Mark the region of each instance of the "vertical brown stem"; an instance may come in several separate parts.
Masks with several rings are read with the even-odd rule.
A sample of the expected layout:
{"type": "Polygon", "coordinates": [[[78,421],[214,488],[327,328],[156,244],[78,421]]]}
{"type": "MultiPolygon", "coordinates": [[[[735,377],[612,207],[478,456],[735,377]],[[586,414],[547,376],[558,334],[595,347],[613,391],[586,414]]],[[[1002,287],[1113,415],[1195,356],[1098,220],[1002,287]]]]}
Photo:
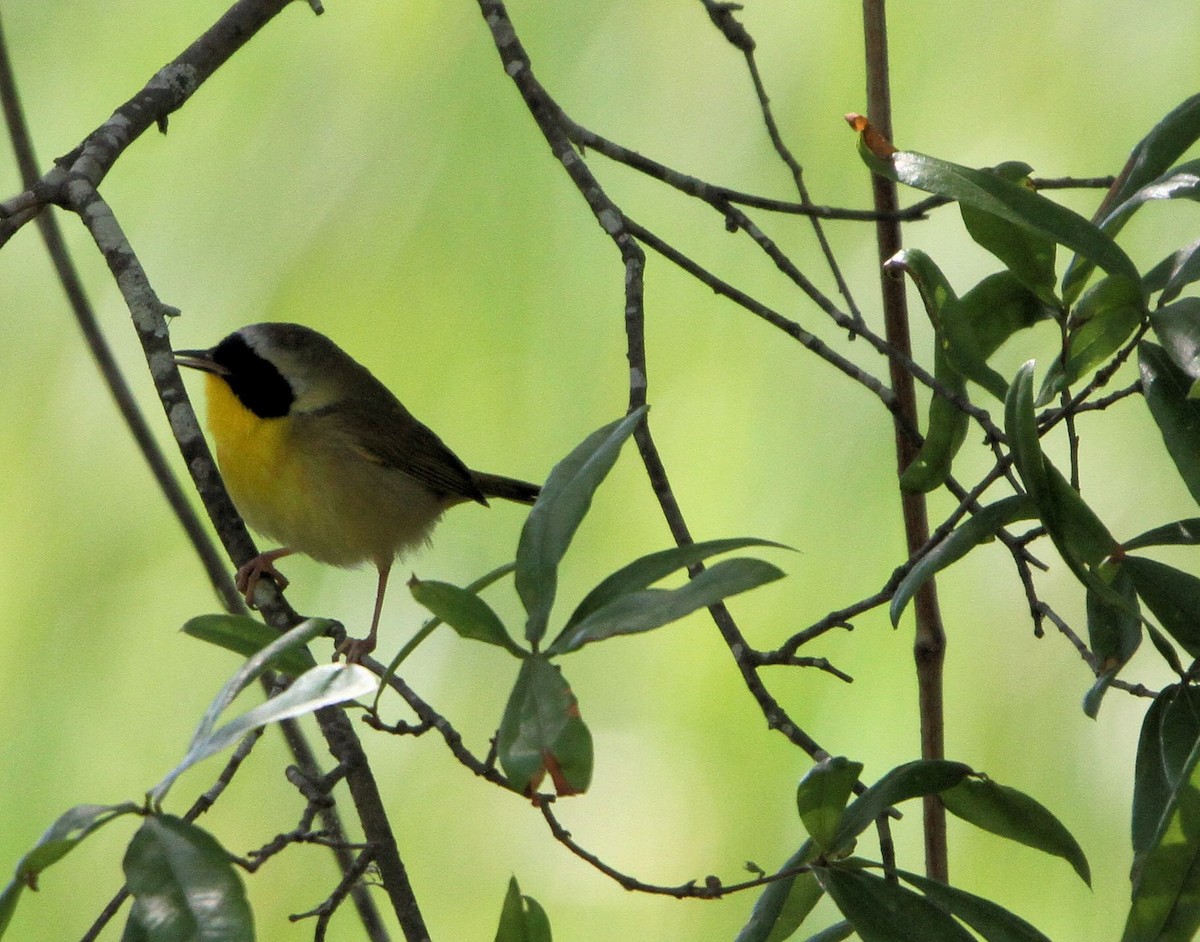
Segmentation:
{"type": "MultiPolygon", "coordinates": [[[[945,640],[934,581],[929,579],[915,597],[916,629],[914,651],[918,681],[922,758],[939,759],[944,757],[944,736],[942,674],[945,640]]],[[[892,138],[885,0],[864,0],[863,6],[869,122],[888,140],[892,138]]],[[[904,433],[903,422],[912,428],[918,427],[913,377],[894,360],[890,360],[890,379],[897,401],[895,440],[899,472],[903,472],[917,454],[917,445],[904,433]]],[[[912,356],[904,281],[885,271],[881,274],[881,292],[887,342],[906,357],[912,356]]],[[[925,799],[924,822],[927,876],[944,881],[949,878],[944,809],[935,795],[925,799]]],[[[901,491],[901,502],[908,552],[913,553],[928,541],[929,527],[924,495],[901,491]]],[[[900,224],[893,218],[880,218],[875,225],[881,265],[901,249],[900,224]]],[[[875,210],[892,214],[899,208],[895,182],[874,174],[872,180],[875,210]]]]}

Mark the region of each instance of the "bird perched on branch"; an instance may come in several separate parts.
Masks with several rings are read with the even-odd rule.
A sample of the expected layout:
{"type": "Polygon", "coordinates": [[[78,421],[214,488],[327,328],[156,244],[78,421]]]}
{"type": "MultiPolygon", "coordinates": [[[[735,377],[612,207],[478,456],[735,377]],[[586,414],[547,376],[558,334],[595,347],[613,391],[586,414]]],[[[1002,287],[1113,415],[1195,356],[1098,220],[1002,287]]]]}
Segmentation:
{"type": "Polygon", "coordinates": [[[373,651],[390,568],[395,558],[426,541],[445,509],[468,500],[486,505],[491,496],[531,505],[540,493],[536,484],[470,470],[430,429],[416,419],[378,379],[321,333],[293,323],[260,323],[241,328],[210,349],[175,351],[176,363],[206,373],[207,421],[228,493],[250,527],[284,545],[256,556],[237,571],[237,586],[251,605],[259,578],[269,576],[283,589],[288,582],[273,564],[294,551],[335,566],[351,566],[370,561],[378,569],[378,585],[370,631],[364,639],[348,639],[338,650],[353,662],[373,651]]]}

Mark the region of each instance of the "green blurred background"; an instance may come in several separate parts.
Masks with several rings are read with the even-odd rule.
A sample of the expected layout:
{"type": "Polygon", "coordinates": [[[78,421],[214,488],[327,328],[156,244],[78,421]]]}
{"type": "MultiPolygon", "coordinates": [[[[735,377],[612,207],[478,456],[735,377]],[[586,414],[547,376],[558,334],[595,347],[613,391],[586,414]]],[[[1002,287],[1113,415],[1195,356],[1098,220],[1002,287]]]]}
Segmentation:
{"type": "MultiPolygon", "coordinates": [[[[329,0],[323,18],[294,3],[173,117],[167,137],[149,132],[125,154],[103,188],[163,300],[184,311],[171,329],[177,347],[206,346],[240,325],[263,319],[297,320],[333,335],[475,467],[538,479],[587,432],[619,415],[626,403],[622,276],[617,254],[557,165],[504,74],[475,4],[427,0],[356,4],[329,0]]],[[[176,631],[189,616],[216,608],[212,592],[102,388],[31,225],[0,253],[0,553],[0,711],[0,867],[9,867],[69,805],[136,798],[179,760],[198,716],[237,661],[176,631]]],[[[770,555],[790,577],[733,603],[747,638],[763,648],[880,587],[903,558],[888,419],[876,402],[798,346],[651,256],[647,276],[647,338],[655,434],[696,537],[754,535],[792,544],[800,553],[770,555]]],[[[1079,710],[1090,675],[1061,635],[1034,639],[1017,578],[1003,549],[985,548],[941,581],[947,628],[947,752],[1044,801],[1078,836],[1095,870],[1090,892],[1065,863],[951,824],[953,881],[1013,908],[1055,939],[1117,938],[1128,898],[1130,769],[1144,702],[1111,694],[1096,722],[1079,710]]],[[[597,745],[593,791],[556,807],[576,839],[612,865],[653,883],[745,878],[744,861],[776,867],[801,840],[792,797],[809,760],[765,726],[710,621],[698,616],[653,635],[592,646],[565,663],[597,745]]],[[[1185,0],[1156,3],[927,0],[893,7],[891,33],[897,143],[971,165],[1024,158],[1042,175],[1115,173],[1143,130],[1195,89],[1200,9],[1185,0]]],[[[536,810],[456,766],[440,740],[365,736],[434,939],[490,940],[510,873],[548,909],[557,940],[730,940],[749,914],[750,894],[704,904],[627,893],[556,845],[536,810]]],[[[540,78],[576,120],[646,154],[710,181],[789,199],[788,175],[770,150],[739,54],[719,37],[696,0],[515,0],[509,7],[540,78]]],[[[68,150],[224,11],[221,3],[4,0],[4,24],[42,165],[68,150]]],[[[865,108],[858,4],[747,0],[745,14],[780,123],[818,203],[866,206],[869,183],[841,114],[865,108]]],[[[868,780],[918,754],[910,619],[894,632],[880,610],[801,652],[829,658],[856,678],[851,688],[820,672],[773,668],[764,675],[787,710],[829,750],[864,761],[868,780]]],[[[850,344],[717,215],[594,155],[588,163],[628,213],[881,374],[885,367],[862,343],[850,344]]],[[[1082,421],[1086,493],[1118,536],[1196,512],[1138,399],[1082,421]]],[[[561,597],[568,602],[620,563],[669,544],[666,527],[631,450],[601,492],[568,560],[561,597]]],[[[407,665],[406,678],[484,752],[516,666],[508,655],[436,634],[407,665]]],[[[118,822],[89,841],[23,900],[10,936],[23,941],[78,938],[121,882],[119,858],[132,826],[118,822]]],[[[286,750],[269,734],[204,825],[240,854],[293,827],[301,804],[280,776],[286,750]]],[[[465,581],[512,557],[523,511],[510,506],[455,510],[429,550],[402,565],[424,577],[465,581]]],[[[337,879],[326,851],[303,847],[274,860],[248,881],[262,939],[310,939],[312,925],[285,920],[319,903],[337,879]]],[[[82,228],[63,222],[108,334],[163,442],[170,443],[121,300],[82,228]]],[[[295,607],[360,625],[369,617],[375,575],[326,569],[299,558],[286,562],[295,607]]],[[[907,231],[963,289],[997,265],[965,241],[954,210],[907,231]]],[[[1193,206],[1150,207],[1128,227],[1122,241],[1142,265],[1197,237],[1193,206]]],[[[878,323],[872,231],[843,222],[828,231],[870,321],[878,323]]],[[[802,219],[768,218],[767,231],[832,293],[802,219]]],[[[388,599],[382,639],[394,649],[422,620],[399,580],[388,599]]],[[[1082,592],[1058,565],[1038,583],[1059,612],[1082,631],[1082,592]]],[[[1054,332],[1044,328],[1001,352],[1002,369],[1053,355],[1054,332]]],[[[918,812],[895,826],[901,865],[921,870],[918,812]]],[[[180,812],[221,767],[211,760],[177,783],[169,807],[180,812]]],[[[1144,651],[1126,673],[1153,686],[1165,678],[1144,651]]],[[[988,465],[971,441],[957,469],[969,481],[988,465]]],[[[20,190],[11,160],[3,162],[0,194],[20,190]]],[[[1088,213],[1098,194],[1077,192],[1063,200],[1088,213]]],[[[491,594],[505,615],[517,617],[510,589],[491,594]]],[[[918,312],[915,344],[928,357],[930,336],[918,312]]],[[[361,937],[346,913],[331,937],[361,937]]],[[[1171,560],[1194,569],[1194,552],[1171,560]]]]}

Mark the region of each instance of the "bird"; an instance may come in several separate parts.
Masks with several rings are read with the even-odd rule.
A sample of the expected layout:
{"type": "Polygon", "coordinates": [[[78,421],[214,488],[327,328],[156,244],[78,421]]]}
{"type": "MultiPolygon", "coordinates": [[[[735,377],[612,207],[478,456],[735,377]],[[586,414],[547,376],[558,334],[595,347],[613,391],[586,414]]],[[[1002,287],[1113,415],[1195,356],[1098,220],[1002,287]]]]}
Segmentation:
{"type": "Polygon", "coordinates": [[[265,322],[241,327],[207,350],[174,350],[175,363],[204,373],[208,427],[223,480],[238,511],[253,529],[282,545],[254,557],[236,571],[236,586],[253,608],[256,585],[264,575],[285,589],[289,581],[274,567],[278,559],[295,552],[341,568],[371,562],[379,572],[371,627],[365,638],[345,640],[334,654],[356,664],[375,648],[388,577],[395,559],[428,542],[432,530],[447,508],[470,501],[487,506],[489,497],[533,505],[540,487],[522,480],[470,470],[433,431],[416,419],[380,380],[322,333],[295,323],[265,322]]]}

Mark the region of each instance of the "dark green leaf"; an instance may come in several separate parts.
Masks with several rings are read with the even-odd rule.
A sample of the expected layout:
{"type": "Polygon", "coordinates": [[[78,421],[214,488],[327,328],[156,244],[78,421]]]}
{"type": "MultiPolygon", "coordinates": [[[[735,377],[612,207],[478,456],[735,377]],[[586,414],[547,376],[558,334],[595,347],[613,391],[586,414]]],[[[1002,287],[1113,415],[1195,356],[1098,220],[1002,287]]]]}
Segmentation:
{"type": "Polygon", "coordinates": [[[594,432],[553,468],[528,516],[520,537],[516,557],[515,586],[527,612],[526,639],[536,644],[544,635],[557,590],[558,566],[591,504],[593,495],[615,463],[621,447],[644,417],[647,407],[643,407],[594,432]]]}
{"type": "MultiPolygon", "coordinates": [[[[802,923],[823,893],[810,871],[804,872],[773,880],[764,889],[755,903],[748,921],[736,937],[735,942],[782,942],[790,937],[802,923]]],[[[809,840],[804,842],[800,848],[777,872],[783,873],[803,865],[814,853],[813,842],[809,840]]]]}
{"type": "MultiPolygon", "coordinates": [[[[842,920],[808,937],[807,942],[841,942],[854,934],[854,928],[847,920],[842,920]]],[[[781,937],[780,942],[787,937],[781,937]]],[[[770,942],[777,942],[773,938],[770,942]]]]}
{"type": "Polygon", "coordinates": [[[917,797],[941,792],[952,787],[972,773],[970,767],[961,763],[942,760],[915,760],[892,769],[851,803],[843,815],[838,833],[830,840],[830,846],[842,848],[868,828],[877,817],[895,804],[917,797]]]}
{"type": "Polygon", "coordinates": [[[466,589],[444,582],[418,580],[414,577],[408,584],[415,600],[451,627],[463,638],[476,640],[499,646],[522,658],[527,653],[514,642],[497,614],[479,595],[466,589]]]}
{"type": "Polygon", "coordinates": [[[522,895],[516,878],[511,877],[503,905],[495,942],[551,942],[551,933],[549,920],[543,908],[531,897],[522,895]]]}
{"type": "Polygon", "coordinates": [[[903,880],[915,886],[934,902],[968,925],[989,942],[1049,942],[1048,938],[1024,920],[993,902],[942,882],[912,873],[900,870],[896,874],[903,880]]]}
{"type": "Polygon", "coordinates": [[[1095,263],[1111,274],[1122,275],[1136,281],[1140,277],[1131,259],[1109,236],[1078,214],[996,174],[965,167],[914,152],[898,151],[887,162],[890,166],[889,175],[910,186],[948,198],[992,214],[1017,226],[1067,247],[1095,263]]]}
{"type": "Polygon", "coordinates": [[[986,277],[956,301],[947,305],[943,313],[944,338],[947,357],[956,370],[1003,401],[1010,383],[988,365],[987,361],[1012,334],[1052,315],[1055,309],[1048,306],[1036,296],[1010,272],[1004,271],[986,277]]]}
{"type": "Polygon", "coordinates": [[[1092,719],[1096,719],[1104,696],[1116,678],[1118,670],[1114,668],[1097,676],[1095,681],[1083,698],[1082,706],[1085,715],[1092,719]]]}
{"type": "Polygon", "coordinates": [[[1140,369],[1144,396],[1167,449],[1182,479],[1195,500],[1200,503],[1200,401],[1187,398],[1192,382],[1171,360],[1162,348],[1152,343],[1142,342],[1138,348],[1140,369]]]}
{"type": "Polygon", "coordinates": [[[940,793],[947,810],[958,817],[990,832],[1052,855],[1061,857],[1070,863],[1082,880],[1090,886],[1090,869],[1085,855],[1076,840],[1055,816],[1033,798],[1013,788],[1001,785],[985,778],[964,778],[960,783],[940,793]]]}
{"type": "Polygon", "coordinates": [[[541,655],[533,655],[523,661],[503,716],[497,738],[498,757],[512,788],[525,795],[534,792],[545,774],[549,774],[559,796],[585,792],[590,782],[593,765],[593,754],[591,734],[581,719],[576,699],[558,668],[541,655]]]}
{"type": "Polygon", "coordinates": [[[1039,405],[1046,405],[1064,388],[1070,386],[1102,365],[1123,346],[1141,324],[1146,312],[1140,281],[1114,276],[1101,280],[1086,291],[1073,309],[1068,336],[1066,363],[1056,360],[1046,375],[1038,400],[1039,405]]]}
{"type": "Polygon", "coordinates": [[[1162,563],[1141,557],[1128,556],[1122,564],[1128,573],[1139,596],[1154,615],[1163,629],[1169,634],[1193,657],[1200,657],[1200,578],[1162,563]]]}
{"type": "Polygon", "coordinates": [[[1086,605],[1089,645],[1101,671],[1116,671],[1127,662],[1139,646],[1141,639],[1141,626],[1135,590],[1131,579],[1121,563],[1106,563],[1097,571],[1100,578],[1105,579],[1114,591],[1127,601],[1126,607],[1115,607],[1088,586],[1086,594],[1086,605]]]}
{"type": "MultiPolygon", "coordinates": [[[[280,637],[280,632],[249,616],[217,613],[194,617],[186,622],[181,629],[183,633],[234,652],[244,657],[250,657],[280,637]]],[[[306,646],[300,645],[286,649],[267,666],[294,677],[317,665],[316,661],[306,646]]]]}
{"type": "Polygon", "coordinates": [[[1200,518],[1190,518],[1162,525],[1145,532],[1132,539],[1121,544],[1126,551],[1157,545],[1193,545],[1200,544],[1200,518]]]}
{"type": "Polygon", "coordinates": [[[594,612],[621,597],[649,586],[670,574],[703,561],[715,555],[750,546],[765,546],[783,549],[790,548],[781,544],[757,538],[729,538],[690,544],[646,555],[623,567],[600,582],[579,604],[568,620],[564,629],[570,628],[594,612]]]}
{"type": "Polygon", "coordinates": [[[783,572],[771,564],[751,558],[736,558],[722,561],[702,571],[683,585],[674,589],[645,589],[618,597],[559,634],[545,653],[556,655],[572,652],[588,643],[619,635],[645,632],[677,620],[688,614],[734,595],[760,586],[783,577],[783,572]]]}
{"type": "Polygon", "coordinates": [[[1159,735],[1161,743],[1163,768],[1167,786],[1172,790],[1179,788],[1189,755],[1200,740],[1200,689],[1189,685],[1176,687],[1176,695],[1169,700],[1162,715],[1159,735]]]}
{"type": "Polygon", "coordinates": [[[1159,303],[1165,305],[1177,298],[1184,288],[1200,279],[1200,239],[1177,250],[1151,269],[1143,278],[1143,286],[1148,293],[1161,290],[1159,303]]]}
{"type": "Polygon", "coordinates": [[[863,768],[861,763],[851,761],[844,757],[830,757],[816,764],[801,781],[797,790],[797,806],[802,823],[813,840],[823,853],[830,853],[839,849],[830,843],[837,832],[848,800],[863,768]]]}
{"type": "MultiPolygon", "coordinates": [[[[1054,292],[1056,244],[1052,239],[967,203],[961,203],[960,208],[964,224],[973,240],[1001,260],[1020,283],[1047,304],[1059,306],[1054,292]]],[[[1028,165],[1016,165],[1010,168],[1000,167],[990,171],[1016,185],[1031,189],[1027,183],[1029,170],[1028,165]]]]}
{"type": "Polygon", "coordinates": [[[1193,160],[1173,167],[1145,184],[1114,207],[1099,224],[1106,232],[1113,232],[1119,229],[1138,208],[1150,201],[1181,199],[1200,200],[1200,161],[1193,160]]]}
{"type": "Polygon", "coordinates": [[[13,879],[0,894],[0,937],[2,937],[11,919],[22,891],[27,887],[36,889],[40,874],[67,854],[93,832],[115,818],[138,810],[138,806],[131,802],[117,805],[82,805],[73,807],[59,817],[45,832],[31,850],[26,853],[17,864],[13,879]]]}
{"type": "MultiPolygon", "coordinates": [[[[1097,220],[1103,218],[1137,191],[1163,173],[1200,137],[1200,95],[1187,99],[1165,116],[1134,148],[1127,163],[1120,176],[1105,198],[1096,215],[1097,220]]],[[[1090,275],[1092,265],[1079,259],[1073,259],[1064,276],[1064,292],[1068,299],[1075,297],[1090,275]]],[[[1108,227],[1109,234],[1114,236],[1125,220],[1121,217],[1108,227]]]]}
{"type": "MultiPolygon", "coordinates": [[[[1132,903],[1121,942],[1189,942],[1200,927],[1200,742],[1196,742],[1179,770],[1176,787],[1172,788],[1152,838],[1143,853],[1135,860],[1132,903]]],[[[1139,824],[1139,819],[1148,815],[1149,807],[1139,808],[1135,797],[1135,840],[1145,832],[1145,823],[1139,824]]],[[[1138,773],[1144,771],[1139,761],[1138,773]]]]}
{"type": "Polygon", "coordinates": [[[972,936],[939,907],[926,898],[902,886],[861,870],[837,867],[813,868],[818,880],[864,942],[973,942],[972,936]]]}
{"type": "Polygon", "coordinates": [[[1037,517],[1037,511],[1032,501],[1024,495],[1014,495],[1000,500],[984,508],[958,527],[919,560],[898,585],[891,602],[889,611],[893,625],[897,625],[906,606],[922,585],[932,576],[960,559],[977,546],[994,539],[999,530],[1016,521],[1037,517]]]}
{"type": "Polygon", "coordinates": [[[123,862],[127,886],[134,900],[129,919],[147,942],[252,942],[254,935],[252,915],[242,883],[225,852],[210,834],[174,816],[160,815],[148,818],[131,841],[123,862]]]}
{"type": "Polygon", "coordinates": [[[1168,707],[1182,688],[1176,684],[1162,690],[1148,708],[1141,727],[1136,758],[1131,820],[1131,838],[1135,859],[1140,858],[1152,845],[1173,790],[1166,775],[1161,734],[1163,717],[1168,707]]]}
{"type": "Polygon", "coordinates": [[[1028,361],[1017,372],[1005,400],[1005,431],[1009,439],[1015,465],[1026,489],[1039,509],[1047,499],[1050,485],[1037,428],[1032,384],[1034,361],[1028,361]]]}
{"type": "Polygon", "coordinates": [[[1172,361],[1193,383],[1200,378],[1200,298],[1189,297],[1164,306],[1150,315],[1150,323],[1163,348],[1172,361]]]}

